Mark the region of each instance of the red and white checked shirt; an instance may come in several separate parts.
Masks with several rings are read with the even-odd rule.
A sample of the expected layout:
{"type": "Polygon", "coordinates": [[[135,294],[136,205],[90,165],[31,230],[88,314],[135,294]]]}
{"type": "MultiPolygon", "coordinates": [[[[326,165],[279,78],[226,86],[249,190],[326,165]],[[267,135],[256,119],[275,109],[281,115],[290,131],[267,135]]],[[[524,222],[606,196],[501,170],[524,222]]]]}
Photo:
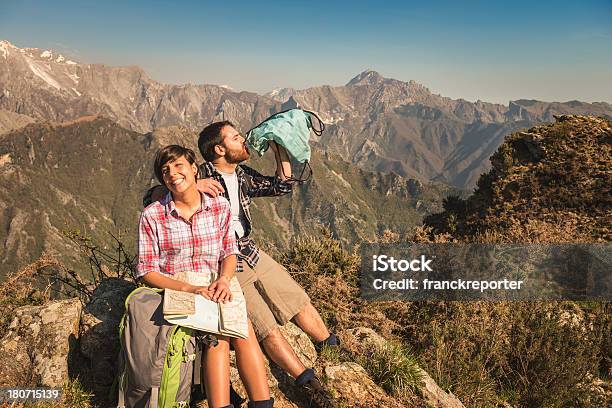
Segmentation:
{"type": "Polygon", "coordinates": [[[221,262],[224,258],[233,254],[239,254],[235,235],[231,226],[232,219],[229,202],[222,196],[214,198],[202,193],[201,207],[193,215],[190,221],[184,219],[180,216],[170,193],[163,199],[153,203],[144,209],[140,219],[138,245],[138,260],[136,277],[139,278],[150,272],[159,272],[165,275],[173,275],[181,271],[208,273],[219,272],[221,262]]]}

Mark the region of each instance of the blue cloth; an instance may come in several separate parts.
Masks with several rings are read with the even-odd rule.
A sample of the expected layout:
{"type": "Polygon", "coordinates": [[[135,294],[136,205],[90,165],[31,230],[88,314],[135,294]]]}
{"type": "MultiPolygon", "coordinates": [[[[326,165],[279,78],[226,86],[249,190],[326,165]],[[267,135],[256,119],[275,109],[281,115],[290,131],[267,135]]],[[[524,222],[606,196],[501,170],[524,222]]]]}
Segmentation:
{"type": "Polygon", "coordinates": [[[249,148],[257,152],[261,157],[269,147],[269,140],[274,141],[285,148],[294,159],[301,163],[309,161],[311,156],[311,150],[309,145],[310,131],[312,128],[318,135],[322,131],[323,125],[319,118],[315,114],[299,109],[293,109],[278,113],[273,115],[254,128],[247,132],[247,144],[249,148]]]}

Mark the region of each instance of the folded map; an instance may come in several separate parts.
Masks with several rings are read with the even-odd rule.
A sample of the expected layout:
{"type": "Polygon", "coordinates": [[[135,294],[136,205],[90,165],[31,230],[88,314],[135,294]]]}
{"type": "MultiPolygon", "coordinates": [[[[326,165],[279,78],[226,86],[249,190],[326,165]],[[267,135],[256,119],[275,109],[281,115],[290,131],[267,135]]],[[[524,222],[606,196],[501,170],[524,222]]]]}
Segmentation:
{"type": "MultiPolygon", "coordinates": [[[[164,290],[163,312],[166,320],[171,323],[211,333],[243,338],[248,337],[248,329],[246,303],[239,282],[235,276],[230,281],[230,290],[232,294],[232,301],[225,303],[217,303],[206,298],[202,295],[168,289],[164,290]]],[[[208,274],[183,272],[174,275],[173,279],[199,286],[208,286],[217,278],[215,273],[208,274]]]]}

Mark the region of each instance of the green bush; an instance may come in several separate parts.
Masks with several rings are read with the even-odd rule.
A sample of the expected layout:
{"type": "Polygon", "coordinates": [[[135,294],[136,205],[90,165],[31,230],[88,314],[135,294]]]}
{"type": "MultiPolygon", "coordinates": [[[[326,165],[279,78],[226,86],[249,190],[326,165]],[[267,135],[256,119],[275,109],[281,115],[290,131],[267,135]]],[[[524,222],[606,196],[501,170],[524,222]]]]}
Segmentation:
{"type": "Polygon", "coordinates": [[[499,378],[502,387],[512,389],[516,394],[515,403],[521,406],[568,406],[573,401],[578,401],[587,397],[588,391],[582,384],[584,379],[597,373],[598,369],[601,335],[596,329],[590,317],[574,304],[548,303],[524,303],[515,312],[516,319],[509,332],[511,346],[508,351],[508,363],[503,378],[499,378]]]}
{"type": "Polygon", "coordinates": [[[407,347],[398,342],[390,341],[383,346],[375,348],[370,354],[360,356],[358,361],[366,370],[378,385],[379,385],[388,393],[400,399],[407,399],[414,395],[414,391],[422,379],[422,375],[416,360],[407,347]]]}

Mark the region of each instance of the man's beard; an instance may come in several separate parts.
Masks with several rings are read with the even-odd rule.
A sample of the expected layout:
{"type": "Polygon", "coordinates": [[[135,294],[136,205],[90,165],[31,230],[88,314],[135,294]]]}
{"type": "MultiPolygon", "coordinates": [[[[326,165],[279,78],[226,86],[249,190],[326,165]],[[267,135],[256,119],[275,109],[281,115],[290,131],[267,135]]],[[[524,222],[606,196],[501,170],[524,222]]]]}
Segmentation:
{"type": "Polygon", "coordinates": [[[227,151],[225,157],[227,162],[231,164],[238,164],[246,160],[250,157],[250,153],[248,149],[245,144],[243,151],[242,150],[238,152],[227,151]]]}

